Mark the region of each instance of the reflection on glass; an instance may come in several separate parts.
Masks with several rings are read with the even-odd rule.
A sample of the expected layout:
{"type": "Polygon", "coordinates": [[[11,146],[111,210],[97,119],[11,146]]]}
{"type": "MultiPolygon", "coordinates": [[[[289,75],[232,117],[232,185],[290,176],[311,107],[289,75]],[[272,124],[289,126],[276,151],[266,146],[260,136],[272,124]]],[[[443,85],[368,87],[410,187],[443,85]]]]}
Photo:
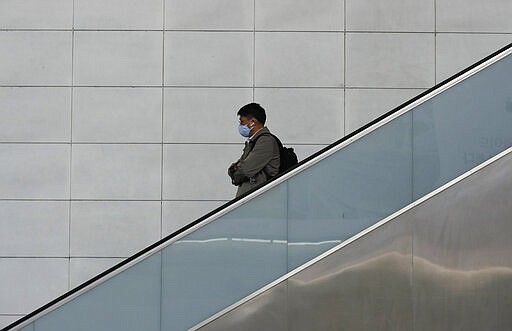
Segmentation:
{"type": "Polygon", "coordinates": [[[183,330],[196,324],[286,273],[286,192],[287,184],[283,183],[212,223],[166,248],[163,253],[163,309],[162,330],[183,330]]]}
{"type": "Polygon", "coordinates": [[[512,57],[509,56],[458,84],[413,110],[414,144],[414,195],[416,199],[439,187],[502,151],[512,146],[512,112],[508,109],[512,92],[510,85],[510,79],[512,72],[512,57]]]}
{"type": "Polygon", "coordinates": [[[349,145],[333,155],[289,180],[289,210],[288,214],[289,266],[290,270],[306,262],[312,258],[350,237],[411,202],[412,197],[411,114],[407,113],[349,145]]]}

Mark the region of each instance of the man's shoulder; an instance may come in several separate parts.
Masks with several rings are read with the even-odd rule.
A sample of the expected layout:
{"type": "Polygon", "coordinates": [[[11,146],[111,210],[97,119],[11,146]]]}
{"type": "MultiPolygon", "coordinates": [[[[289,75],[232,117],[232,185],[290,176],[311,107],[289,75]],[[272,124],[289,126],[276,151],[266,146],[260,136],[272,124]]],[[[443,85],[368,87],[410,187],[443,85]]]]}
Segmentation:
{"type": "Polygon", "coordinates": [[[252,148],[254,148],[257,146],[258,149],[276,149],[277,147],[277,151],[280,147],[280,143],[278,142],[278,138],[274,135],[268,130],[265,132],[263,132],[254,139],[252,144],[252,148]]]}
{"type": "Polygon", "coordinates": [[[268,128],[265,127],[259,131],[251,140],[254,142],[263,141],[268,142],[275,141],[275,136],[272,134],[268,128]]]}

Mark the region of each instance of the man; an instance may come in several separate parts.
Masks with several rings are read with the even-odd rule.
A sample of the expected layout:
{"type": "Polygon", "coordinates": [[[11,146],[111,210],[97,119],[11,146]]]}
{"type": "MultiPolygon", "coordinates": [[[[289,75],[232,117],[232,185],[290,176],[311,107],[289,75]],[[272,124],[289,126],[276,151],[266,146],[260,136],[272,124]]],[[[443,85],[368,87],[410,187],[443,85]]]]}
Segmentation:
{"type": "Polygon", "coordinates": [[[247,138],[241,158],[232,164],[228,170],[228,174],[231,178],[234,185],[238,186],[236,197],[241,195],[278,174],[280,163],[280,153],[278,143],[272,136],[269,130],[265,125],[266,117],[265,111],[258,103],[251,103],[242,107],[237,114],[239,117],[239,131],[242,136],[247,138]]]}

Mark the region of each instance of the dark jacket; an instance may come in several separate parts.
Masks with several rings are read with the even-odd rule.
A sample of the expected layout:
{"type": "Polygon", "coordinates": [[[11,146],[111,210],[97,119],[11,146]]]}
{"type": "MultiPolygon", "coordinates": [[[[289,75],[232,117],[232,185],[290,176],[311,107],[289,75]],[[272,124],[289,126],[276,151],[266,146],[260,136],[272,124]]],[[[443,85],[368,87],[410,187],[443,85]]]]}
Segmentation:
{"type": "Polygon", "coordinates": [[[270,134],[268,128],[264,127],[246,142],[241,158],[231,165],[228,170],[228,174],[232,179],[233,184],[238,185],[236,196],[239,196],[262,183],[263,183],[272,177],[277,175],[279,171],[280,161],[280,154],[277,142],[270,134]]]}

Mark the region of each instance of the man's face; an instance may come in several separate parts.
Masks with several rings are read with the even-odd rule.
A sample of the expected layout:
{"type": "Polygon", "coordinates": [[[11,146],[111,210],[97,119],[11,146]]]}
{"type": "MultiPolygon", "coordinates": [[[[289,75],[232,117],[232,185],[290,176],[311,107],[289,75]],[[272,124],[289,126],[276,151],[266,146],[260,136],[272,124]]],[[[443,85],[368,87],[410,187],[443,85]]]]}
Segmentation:
{"type": "Polygon", "coordinates": [[[239,119],[240,126],[241,125],[247,125],[250,130],[248,134],[250,135],[248,136],[252,136],[253,133],[254,135],[255,129],[255,125],[256,123],[254,118],[252,118],[244,116],[240,116],[239,119]]]}
{"type": "Polygon", "coordinates": [[[239,120],[240,125],[249,125],[250,128],[253,124],[253,120],[245,116],[241,116],[240,115],[239,120]]]}

